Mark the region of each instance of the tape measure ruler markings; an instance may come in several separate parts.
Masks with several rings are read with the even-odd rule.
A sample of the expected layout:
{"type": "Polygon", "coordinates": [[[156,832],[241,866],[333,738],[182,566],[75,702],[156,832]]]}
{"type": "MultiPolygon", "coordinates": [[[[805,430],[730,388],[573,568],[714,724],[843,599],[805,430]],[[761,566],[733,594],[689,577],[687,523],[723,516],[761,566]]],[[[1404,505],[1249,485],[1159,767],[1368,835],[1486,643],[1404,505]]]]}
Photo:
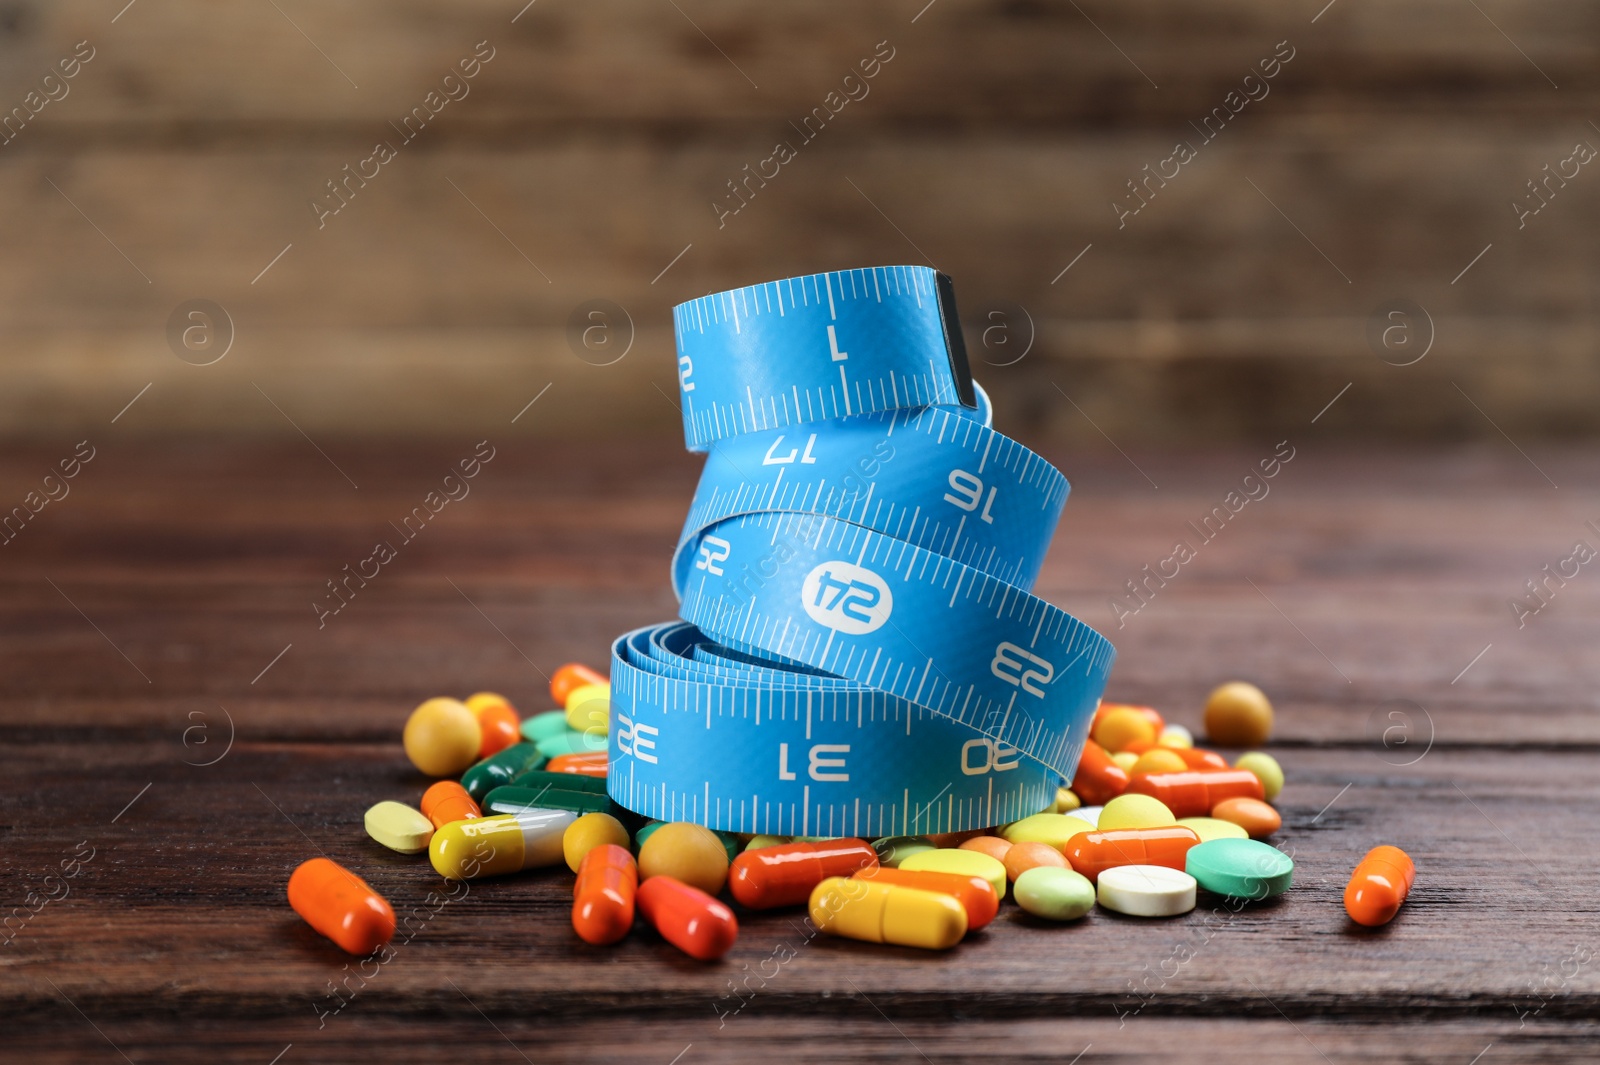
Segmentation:
{"type": "Polygon", "coordinates": [[[711,452],[671,568],[684,622],[635,630],[614,644],[610,791],[615,801],[648,816],[752,833],[870,835],[983,827],[1025,816],[1049,805],[1061,777],[1070,775],[1115,652],[1096,632],[1029,593],[1069,489],[1062,475],[1033,452],[987,427],[987,399],[971,380],[948,279],[924,267],[889,267],[814,275],[706,296],[675,308],[686,439],[691,449],[711,452]]]}

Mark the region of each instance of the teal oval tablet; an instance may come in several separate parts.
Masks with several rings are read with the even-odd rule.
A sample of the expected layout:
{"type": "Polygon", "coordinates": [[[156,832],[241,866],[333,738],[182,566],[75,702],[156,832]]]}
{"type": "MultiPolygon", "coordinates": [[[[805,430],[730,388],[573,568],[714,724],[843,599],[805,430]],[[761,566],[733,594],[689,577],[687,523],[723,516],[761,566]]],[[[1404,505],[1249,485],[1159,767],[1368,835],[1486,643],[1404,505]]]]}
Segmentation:
{"type": "Polygon", "coordinates": [[[551,710],[534,715],[521,723],[520,732],[524,739],[535,743],[558,736],[568,731],[569,727],[564,710],[551,710]]]}
{"type": "Polygon", "coordinates": [[[586,733],[568,729],[566,731],[535,742],[539,752],[547,758],[553,758],[566,754],[587,753],[606,750],[607,737],[601,734],[591,738],[586,733]]]}
{"type": "Polygon", "coordinates": [[[1293,859],[1270,845],[1249,839],[1223,838],[1197,844],[1187,852],[1185,870],[1203,889],[1219,895],[1260,901],[1281,894],[1292,885],[1293,859]]]}
{"type": "Polygon", "coordinates": [[[1024,871],[1015,880],[1012,887],[1013,896],[1022,909],[1033,915],[1050,920],[1065,921],[1075,920],[1087,914],[1096,904],[1096,887],[1084,876],[1068,868],[1045,866],[1037,866],[1024,871]]]}

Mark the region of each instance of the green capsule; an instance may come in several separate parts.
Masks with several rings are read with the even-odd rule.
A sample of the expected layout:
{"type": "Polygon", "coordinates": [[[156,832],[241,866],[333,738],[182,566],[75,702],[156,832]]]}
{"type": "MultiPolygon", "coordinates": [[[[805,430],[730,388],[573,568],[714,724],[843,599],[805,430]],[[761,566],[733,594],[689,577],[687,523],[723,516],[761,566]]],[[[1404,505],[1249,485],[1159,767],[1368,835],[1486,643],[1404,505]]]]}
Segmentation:
{"type": "Polygon", "coordinates": [[[560,791],[578,791],[603,795],[607,794],[607,781],[603,778],[592,777],[584,774],[561,773],[553,772],[540,768],[533,768],[517,776],[510,784],[525,789],[548,789],[560,791]]]}
{"type": "Polygon", "coordinates": [[[533,715],[521,723],[520,732],[524,739],[534,743],[560,735],[569,730],[564,710],[552,710],[533,715]]]}
{"type": "Polygon", "coordinates": [[[879,857],[880,865],[897,869],[904,860],[916,854],[937,849],[927,836],[899,836],[879,839],[872,844],[879,857]]]}
{"type": "Polygon", "coordinates": [[[507,785],[491,789],[482,805],[485,815],[518,813],[530,809],[568,810],[582,814],[602,812],[618,817],[618,810],[605,793],[576,789],[563,789],[507,785]]]}
{"type": "Polygon", "coordinates": [[[522,742],[510,746],[470,767],[461,777],[461,785],[475,801],[481,804],[488,792],[494,788],[511,783],[520,775],[543,765],[546,759],[533,742],[522,742]]]}

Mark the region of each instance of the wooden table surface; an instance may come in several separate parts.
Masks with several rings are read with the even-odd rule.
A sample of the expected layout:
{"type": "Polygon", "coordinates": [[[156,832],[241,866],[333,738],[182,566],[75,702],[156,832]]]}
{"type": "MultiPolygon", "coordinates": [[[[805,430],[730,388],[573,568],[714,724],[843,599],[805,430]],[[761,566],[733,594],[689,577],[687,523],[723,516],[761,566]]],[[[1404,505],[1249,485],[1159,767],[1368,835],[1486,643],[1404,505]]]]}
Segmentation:
{"type": "MultiPolygon", "coordinates": [[[[106,434],[71,486],[0,549],[0,857],[7,930],[0,951],[0,1014],[10,1022],[0,1056],[24,1062],[405,1062],[854,1060],[1153,1062],[1589,1061],[1600,1044],[1595,841],[1599,580],[1586,565],[1519,628],[1509,602],[1581,540],[1600,546],[1594,450],[1348,451],[1306,433],[1265,499],[1252,503],[1119,632],[1107,602],[1273,448],[1207,453],[1048,453],[1075,485],[1039,592],[1110,634],[1120,650],[1110,695],[1153,704],[1198,731],[1200,702],[1215,683],[1238,676],[1260,682],[1279,709],[1272,749],[1287,771],[1280,840],[1297,862],[1294,890],[1277,902],[1233,912],[1211,900],[1179,920],[1133,920],[1098,911],[1072,926],[1043,926],[1013,908],[947,955],[806,938],[795,912],[743,916],[740,943],[722,964],[695,964],[644,930],[612,949],[588,948],[571,934],[566,872],[483,881],[452,897],[423,861],[387,853],[363,835],[361,813],[379,798],[413,801],[424,785],[398,744],[404,716],[424,697],[494,688],[529,712],[547,708],[543,676],[568,659],[602,664],[612,635],[674,614],[665,568],[698,464],[666,443],[616,444],[599,424],[589,443],[499,442],[492,462],[350,604],[320,627],[312,601],[431,489],[476,442],[260,444],[197,439],[137,443],[106,434]],[[290,869],[321,852],[356,869],[411,919],[388,964],[362,969],[299,921],[283,899],[290,869]],[[1410,902],[1386,930],[1353,928],[1339,903],[1348,872],[1370,846],[1403,845],[1420,867],[1410,902]]],[[[0,459],[4,503],[22,499],[71,444],[8,446],[0,459]]]]}

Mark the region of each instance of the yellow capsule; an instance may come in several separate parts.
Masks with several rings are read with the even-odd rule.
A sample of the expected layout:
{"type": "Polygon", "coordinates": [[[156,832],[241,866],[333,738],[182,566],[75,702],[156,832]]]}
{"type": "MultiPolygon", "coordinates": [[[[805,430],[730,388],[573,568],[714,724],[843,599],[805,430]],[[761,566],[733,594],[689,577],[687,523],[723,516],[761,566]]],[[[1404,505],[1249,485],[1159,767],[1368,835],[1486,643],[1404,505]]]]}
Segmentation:
{"type": "Polygon", "coordinates": [[[1080,797],[1068,787],[1058,788],[1056,799],[1051,811],[1045,812],[1065,813],[1080,808],[1082,804],[1080,797]]]}
{"type": "Polygon", "coordinates": [[[581,685],[570,693],[565,703],[566,720],[570,728],[580,732],[586,732],[593,729],[604,735],[608,730],[611,687],[609,683],[581,685]]]}
{"type": "Polygon", "coordinates": [[[1120,751],[1111,753],[1111,760],[1125,772],[1131,773],[1139,758],[1138,754],[1128,751],[1120,751]]]}
{"type": "Polygon", "coordinates": [[[564,859],[563,834],[578,816],[567,810],[528,809],[518,813],[451,822],[436,830],[429,845],[430,860],[436,872],[449,879],[471,879],[517,872],[525,869],[561,863],[564,859]]]}
{"type": "Polygon", "coordinates": [[[603,812],[592,812],[578,817],[564,832],[562,843],[566,863],[573,872],[578,872],[584,857],[594,848],[607,844],[614,844],[626,849],[631,841],[627,829],[615,818],[603,812]]]}
{"type": "Polygon", "coordinates": [[[954,895],[867,880],[830,877],[813,889],[809,902],[810,917],[818,929],[829,934],[865,941],[938,950],[952,947],[964,937],[968,926],[966,910],[954,895]]]}

